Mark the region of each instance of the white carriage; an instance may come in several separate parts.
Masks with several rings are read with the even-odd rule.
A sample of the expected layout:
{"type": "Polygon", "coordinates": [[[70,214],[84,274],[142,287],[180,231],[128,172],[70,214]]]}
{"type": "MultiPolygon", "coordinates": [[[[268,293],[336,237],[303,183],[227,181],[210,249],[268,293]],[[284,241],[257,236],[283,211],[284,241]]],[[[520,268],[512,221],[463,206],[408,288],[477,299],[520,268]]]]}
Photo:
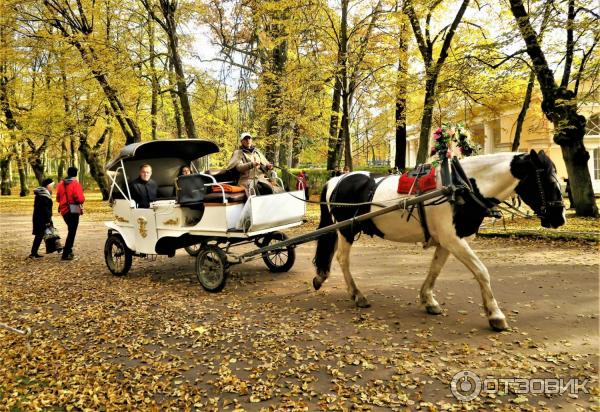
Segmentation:
{"type": "Polygon", "coordinates": [[[289,271],[295,262],[294,244],[271,249],[266,246],[285,240],[286,236],[280,231],[302,224],[305,213],[304,190],[257,196],[252,194],[248,197],[245,192],[231,193],[226,191],[231,176],[225,171],[215,173],[199,172],[200,164],[208,165],[207,156],[220,150],[214,142],[196,139],[188,140],[179,139],[142,142],[125,146],[117,157],[108,164],[106,169],[111,182],[110,200],[113,210],[113,220],[105,223],[108,228],[108,236],[104,251],[107,268],[115,275],[124,275],[130,270],[133,256],[144,257],[156,255],[174,256],[177,249],[185,248],[191,255],[196,255],[196,273],[202,286],[208,291],[219,291],[224,287],[229,264],[250,260],[250,256],[242,259],[230,252],[230,246],[253,243],[258,247],[271,250],[252,254],[252,258],[260,255],[271,272],[289,271]],[[152,178],[158,185],[158,199],[151,203],[149,208],[138,208],[131,196],[129,182],[136,180],[141,164],[150,164],[153,170],[152,178]],[[186,176],[177,176],[180,166],[191,164],[193,174],[186,176]]]}

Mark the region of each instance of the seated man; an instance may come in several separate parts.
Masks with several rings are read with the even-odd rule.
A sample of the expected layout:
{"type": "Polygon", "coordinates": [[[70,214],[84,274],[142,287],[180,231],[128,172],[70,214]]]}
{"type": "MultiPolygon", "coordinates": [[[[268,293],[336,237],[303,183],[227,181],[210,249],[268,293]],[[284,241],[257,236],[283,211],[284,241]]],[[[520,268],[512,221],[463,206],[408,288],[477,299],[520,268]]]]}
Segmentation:
{"type": "Polygon", "coordinates": [[[151,179],[152,169],[149,164],[144,164],[140,166],[139,173],[139,177],[130,183],[131,197],[136,203],[138,208],[150,208],[150,203],[156,200],[158,187],[156,183],[151,179]]]}
{"type": "Polygon", "coordinates": [[[252,136],[248,133],[242,133],[240,137],[241,145],[233,154],[228,166],[227,170],[234,169],[241,174],[237,185],[244,187],[248,196],[252,187],[259,194],[277,193],[283,191],[279,186],[275,185],[267,178],[266,173],[272,170],[273,166],[258,149],[253,146],[252,141],[252,136]]]}

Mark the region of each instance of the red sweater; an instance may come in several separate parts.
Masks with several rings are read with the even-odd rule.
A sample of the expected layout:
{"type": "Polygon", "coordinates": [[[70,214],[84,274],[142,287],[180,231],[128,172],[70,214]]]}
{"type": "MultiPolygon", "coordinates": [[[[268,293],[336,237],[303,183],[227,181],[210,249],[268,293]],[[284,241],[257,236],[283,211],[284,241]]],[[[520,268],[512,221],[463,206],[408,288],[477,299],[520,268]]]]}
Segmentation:
{"type": "Polygon", "coordinates": [[[81,184],[76,179],[72,178],[70,179],[66,179],[60,182],[57,186],[56,191],[56,198],[58,205],[58,211],[63,216],[69,212],[69,204],[82,204],[85,202],[85,198],[81,184]],[[65,180],[68,182],[65,186],[65,180]]]}

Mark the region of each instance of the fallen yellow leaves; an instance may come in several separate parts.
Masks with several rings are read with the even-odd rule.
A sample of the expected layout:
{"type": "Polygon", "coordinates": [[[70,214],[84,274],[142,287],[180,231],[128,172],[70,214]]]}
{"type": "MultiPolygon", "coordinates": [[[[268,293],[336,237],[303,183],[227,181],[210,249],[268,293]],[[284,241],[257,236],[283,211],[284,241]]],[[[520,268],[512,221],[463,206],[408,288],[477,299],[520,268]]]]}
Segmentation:
{"type": "MultiPolygon", "coordinates": [[[[440,318],[428,317],[414,304],[419,285],[399,276],[397,282],[407,289],[403,296],[395,296],[378,286],[370,290],[376,304],[371,310],[356,310],[348,300],[340,279],[331,278],[326,289],[314,294],[306,280],[312,274],[299,271],[285,275],[270,275],[248,264],[221,295],[203,293],[187,271],[190,258],[178,256],[172,261],[136,262],[136,270],[124,279],[106,275],[100,250],[87,249],[86,258],[67,266],[48,257],[41,265],[14,259],[18,249],[29,245],[30,237],[0,250],[0,321],[33,328],[30,352],[23,337],[0,330],[0,410],[157,410],[237,411],[392,410],[469,410],[554,408],[559,399],[540,396],[521,397],[513,392],[484,395],[469,403],[460,403],[450,395],[449,384],[454,374],[465,369],[501,377],[579,376],[593,379],[598,373],[594,342],[588,343],[566,334],[556,340],[561,348],[551,348],[533,327],[521,327],[521,317],[572,316],[574,322],[597,323],[597,313],[583,308],[567,309],[564,302],[554,302],[545,312],[537,300],[514,302],[514,295],[520,295],[522,277],[504,287],[502,298],[514,326],[509,332],[493,334],[479,323],[463,324],[459,322],[479,321],[479,299],[467,299],[459,306],[461,284],[438,298],[452,304],[440,318]]],[[[599,396],[597,379],[590,381],[591,397],[561,400],[566,409],[578,403],[592,406],[599,396]]],[[[531,248],[529,243],[515,250],[515,256],[531,248]]],[[[501,246],[484,249],[484,253],[497,254],[501,246]]]]}

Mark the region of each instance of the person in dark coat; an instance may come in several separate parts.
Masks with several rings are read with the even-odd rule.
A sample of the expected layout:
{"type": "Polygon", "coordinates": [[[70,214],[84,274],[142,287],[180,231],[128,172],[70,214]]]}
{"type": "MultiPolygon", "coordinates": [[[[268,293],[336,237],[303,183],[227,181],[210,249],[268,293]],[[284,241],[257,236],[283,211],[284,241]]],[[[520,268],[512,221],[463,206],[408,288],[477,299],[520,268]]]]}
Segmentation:
{"type": "Polygon", "coordinates": [[[41,186],[35,189],[34,190],[35,197],[34,200],[33,217],[32,215],[33,229],[32,234],[35,236],[29,257],[33,259],[44,257],[40,255],[39,256],[38,251],[44,236],[46,228],[52,226],[52,204],[53,206],[52,196],[53,180],[49,178],[43,180],[41,186]]]}
{"type": "Polygon", "coordinates": [[[136,203],[138,208],[149,208],[151,202],[155,201],[157,197],[158,185],[151,179],[152,169],[149,164],[144,164],[140,166],[139,177],[130,183],[131,197],[136,203]]]}

